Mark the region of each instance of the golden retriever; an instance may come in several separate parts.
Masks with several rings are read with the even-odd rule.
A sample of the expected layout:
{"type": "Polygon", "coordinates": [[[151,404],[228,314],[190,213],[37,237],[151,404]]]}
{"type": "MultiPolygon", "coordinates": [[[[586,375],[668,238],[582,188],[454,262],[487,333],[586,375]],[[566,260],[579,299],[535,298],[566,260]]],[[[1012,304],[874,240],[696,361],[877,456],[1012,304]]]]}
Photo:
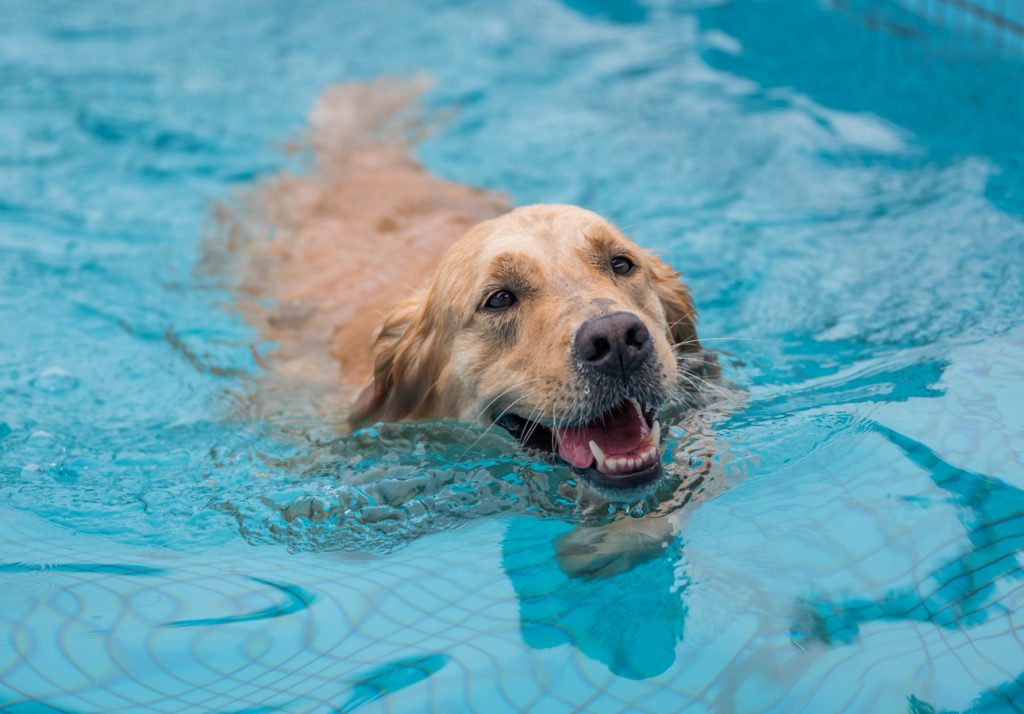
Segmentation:
{"type": "Polygon", "coordinates": [[[692,297],[675,272],[595,213],[567,205],[527,206],[475,226],[447,250],[428,285],[394,307],[385,318],[375,340],[373,376],[354,406],[350,419],[355,426],[383,420],[456,418],[494,423],[506,429],[525,446],[561,459],[602,488],[638,487],[661,476],[659,410],[684,384],[696,384],[681,356],[700,354],[692,297]]]}
{"type": "Polygon", "coordinates": [[[419,86],[382,82],[333,88],[314,110],[306,143],[316,162],[305,174],[282,173],[242,196],[239,207],[220,209],[221,235],[230,236],[224,254],[243,255],[235,284],[243,312],[277,346],[272,373],[287,378],[275,393],[279,399],[298,381],[314,384],[321,413],[346,412],[352,427],[383,421],[453,418],[498,425],[544,457],[563,461],[603,490],[633,491],[657,480],[662,475],[660,407],[690,398],[714,365],[701,350],[691,294],[676,272],[596,213],[569,205],[533,205],[509,211],[504,198],[433,177],[413,160],[407,147],[424,123],[416,108],[419,86]]]}

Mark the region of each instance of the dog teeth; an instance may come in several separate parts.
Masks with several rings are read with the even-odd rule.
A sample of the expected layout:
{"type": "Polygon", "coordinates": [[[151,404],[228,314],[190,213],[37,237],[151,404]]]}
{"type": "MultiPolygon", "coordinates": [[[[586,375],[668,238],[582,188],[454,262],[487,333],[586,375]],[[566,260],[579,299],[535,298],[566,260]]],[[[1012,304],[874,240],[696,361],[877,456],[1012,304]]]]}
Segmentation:
{"type": "Polygon", "coordinates": [[[591,440],[589,446],[597,461],[597,465],[602,472],[611,474],[632,472],[637,471],[654,463],[658,457],[658,447],[654,444],[648,444],[644,451],[633,456],[611,457],[606,456],[597,444],[591,440]]]}
{"type": "Polygon", "coordinates": [[[656,418],[648,436],[646,442],[655,446],[656,448],[660,443],[660,423],[656,418]]]}
{"type": "Polygon", "coordinates": [[[639,418],[641,422],[645,421],[642,408],[639,402],[636,399],[630,398],[628,400],[632,405],[636,411],[639,418]]]}
{"type": "Polygon", "coordinates": [[[589,440],[589,447],[596,460],[596,464],[599,469],[605,466],[607,462],[606,456],[599,446],[593,440],[589,440]]]}

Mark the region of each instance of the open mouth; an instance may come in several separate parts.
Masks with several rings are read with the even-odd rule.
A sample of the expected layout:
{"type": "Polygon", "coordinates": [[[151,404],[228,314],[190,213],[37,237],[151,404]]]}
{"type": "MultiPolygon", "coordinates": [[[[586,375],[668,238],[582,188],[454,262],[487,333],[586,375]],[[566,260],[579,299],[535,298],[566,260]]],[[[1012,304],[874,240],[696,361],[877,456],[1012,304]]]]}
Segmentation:
{"type": "Polygon", "coordinates": [[[656,407],[646,407],[630,397],[589,422],[556,427],[551,427],[510,414],[503,415],[497,422],[529,449],[537,450],[549,456],[556,456],[600,486],[620,489],[641,486],[657,479],[662,473],[660,458],[660,426],[656,418],[656,407]]]}

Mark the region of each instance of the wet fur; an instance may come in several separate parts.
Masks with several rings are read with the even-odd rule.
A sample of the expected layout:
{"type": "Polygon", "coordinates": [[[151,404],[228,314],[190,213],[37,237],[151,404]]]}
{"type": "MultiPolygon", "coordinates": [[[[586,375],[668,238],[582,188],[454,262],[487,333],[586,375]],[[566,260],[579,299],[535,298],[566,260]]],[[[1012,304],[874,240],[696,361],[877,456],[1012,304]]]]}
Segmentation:
{"type": "MultiPolygon", "coordinates": [[[[693,299],[677,272],[594,213],[572,206],[530,206],[509,213],[504,197],[442,180],[426,172],[409,150],[428,124],[416,102],[424,84],[383,81],[331,88],[312,111],[309,130],[289,147],[306,165],[302,171],[282,171],[216,207],[204,268],[229,283],[236,307],[275,349],[258,357],[266,374],[238,403],[263,418],[331,424],[344,429],[374,422],[444,418],[489,420],[496,409],[515,409],[524,416],[554,422],[590,419],[624,397],[611,386],[585,384],[574,367],[569,348],[576,329],[586,317],[622,309],[639,314],[656,342],[656,374],[645,375],[646,387],[667,399],[685,400],[708,366],[698,339],[693,299]],[[479,308],[488,288],[501,284],[519,291],[530,304],[514,318],[482,314],[479,308]],[[625,249],[641,271],[631,280],[618,280],[608,272],[608,259],[625,249]]],[[[661,518],[646,531],[661,542],[670,531],[661,518]]],[[[609,543],[618,530],[638,528],[628,523],[607,530],[609,543]]]]}
{"type": "Polygon", "coordinates": [[[488,400],[503,408],[520,398],[517,408],[551,421],[581,420],[623,398],[608,385],[593,384],[592,394],[608,399],[582,398],[582,382],[571,361],[568,347],[578,325],[588,317],[622,308],[637,313],[657,340],[660,375],[649,377],[651,394],[674,389],[679,354],[699,352],[692,298],[676,272],[596,214],[571,206],[533,206],[509,212],[503,197],[435,178],[413,159],[410,147],[431,122],[416,102],[423,83],[382,81],[331,88],[311,112],[310,129],[290,147],[309,167],[303,172],[283,171],[217,207],[206,260],[230,280],[237,307],[275,348],[261,359],[268,372],[246,399],[253,411],[271,411],[301,393],[317,417],[350,426],[385,421],[484,417],[488,400]],[[487,319],[477,311],[488,281],[515,288],[531,306],[523,319],[487,319]],[[643,271],[642,279],[614,280],[607,268],[611,253],[624,248],[643,271]],[[528,384],[531,394],[517,391],[528,384]]]}
{"type": "Polygon", "coordinates": [[[229,288],[234,307],[260,334],[260,341],[274,346],[258,357],[266,371],[237,401],[236,409],[252,417],[343,425],[354,398],[373,372],[375,339],[380,347],[405,330],[411,316],[404,309],[449,247],[473,225],[509,210],[503,196],[442,180],[428,173],[411,155],[411,146],[444,117],[427,116],[417,100],[428,84],[422,81],[381,80],[367,84],[340,85],[329,89],[311,111],[308,130],[285,146],[292,159],[288,168],[243,189],[214,207],[201,272],[229,288]]]}
{"type": "Polygon", "coordinates": [[[376,421],[438,418],[487,419],[495,406],[507,407],[519,414],[551,422],[576,422],[590,420],[628,396],[648,396],[648,402],[663,401],[677,379],[676,353],[700,351],[695,328],[695,313],[689,292],[674,270],[630,240],[597,214],[572,206],[540,205],[524,207],[476,226],[449,248],[428,286],[399,303],[384,320],[375,342],[373,375],[352,410],[351,421],[355,427],[376,421]],[[656,344],[656,357],[626,395],[624,383],[579,374],[571,354],[572,337],[583,320],[618,310],[632,311],[644,321],[656,344]],[[519,296],[518,305],[498,316],[480,307],[489,292],[507,288],[519,296]],[[614,276],[608,264],[613,256],[627,254],[636,266],[630,276],[614,276]]]}

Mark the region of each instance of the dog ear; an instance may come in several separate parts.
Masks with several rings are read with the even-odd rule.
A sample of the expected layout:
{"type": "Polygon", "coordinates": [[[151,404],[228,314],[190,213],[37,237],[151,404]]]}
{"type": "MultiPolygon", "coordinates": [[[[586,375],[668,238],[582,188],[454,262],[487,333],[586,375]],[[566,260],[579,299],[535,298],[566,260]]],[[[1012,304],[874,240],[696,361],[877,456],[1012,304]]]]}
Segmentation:
{"type": "Polygon", "coordinates": [[[662,304],[667,319],[670,343],[675,351],[686,352],[703,350],[696,333],[696,313],[690,291],[682,281],[680,274],[658,258],[654,258],[654,266],[652,272],[652,278],[655,290],[662,304]]]}
{"type": "Polygon", "coordinates": [[[446,356],[442,353],[441,338],[428,309],[426,291],[422,291],[395,306],[386,317],[374,342],[374,365],[372,379],[362,390],[354,405],[349,418],[350,427],[356,428],[379,421],[393,421],[430,417],[437,399],[440,376],[447,362],[446,356]]]}

